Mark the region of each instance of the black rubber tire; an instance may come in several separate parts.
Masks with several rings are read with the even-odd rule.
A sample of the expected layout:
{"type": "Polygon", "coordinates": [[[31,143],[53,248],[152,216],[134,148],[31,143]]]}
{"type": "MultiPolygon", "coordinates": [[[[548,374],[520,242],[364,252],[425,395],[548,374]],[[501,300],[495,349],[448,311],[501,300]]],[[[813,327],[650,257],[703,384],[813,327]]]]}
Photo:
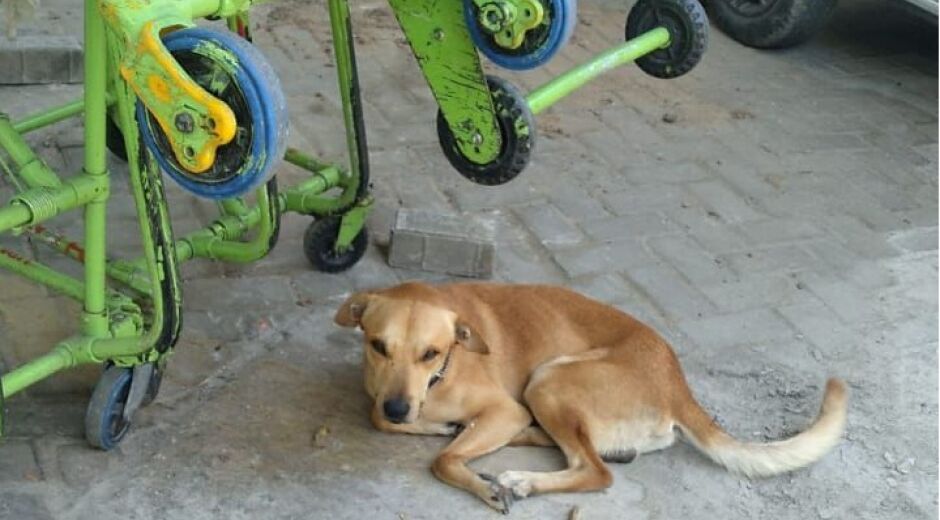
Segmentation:
{"type": "Polygon", "coordinates": [[[654,77],[665,79],[671,79],[688,73],[699,63],[707,48],[708,40],[708,19],[704,9],[697,0],[639,0],[631,9],[626,20],[625,35],[627,41],[659,26],[664,26],[670,32],[670,44],[667,48],[657,50],[636,60],[636,64],[645,72],[654,77]]]}
{"type": "Polygon", "coordinates": [[[734,39],[747,46],[764,49],[783,48],[790,47],[804,42],[813,36],[826,24],[835,8],[838,0],[707,0],[707,9],[711,17],[719,28],[734,39]]]}
{"type": "Polygon", "coordinates": [[[86,412],[85,423],[85,435],[87,440],[92,446],[106,451],[112,449],[121,441],[128,431],[130,423],[123,419],[123,413],[130,389],[133,371],[128,368],[111,365],[106,368],[95,387],[86,412]]]}
{"type": "Polygon", "coordinates": [[[106,146],[110,152],[118,158],[125,162],[128,160],[126,148],[122,131],[121,130],[111,117],[106,117],[106,146]]]}
{"type": "Polygon", "coordinates": [[[368,247],[368,231],[364,226],[359,233],[353,240],[349,248],[342,252],[335,252],[334,246],[340,230],[341,218],[336,215],[313,220],[304,233],[303,246],[305,255],[315,269],[322,272],[333,273],[345,271],[355,265],[364,255],[368,247]]]}
{"type": "Polygon", "coordinates": [[[494,107],[502,138],[502,148],[497,158],[487,164],[478,164],[466,158],[461,151],[441,111],[438,112],[437,127],[439,142],[444,153],[450,163],[461,175],[477,184],[491,186],[500,185],[510,181],[525,169],[529,162],[536,138],[536,127],[534,118],[522,93],[508,81],[495,76],[487,76],[486,78],[494,103],[494,107]],[[528,131],[527,135],[520,134],[515,127],[517,121],[526,126],[528,131]]]}

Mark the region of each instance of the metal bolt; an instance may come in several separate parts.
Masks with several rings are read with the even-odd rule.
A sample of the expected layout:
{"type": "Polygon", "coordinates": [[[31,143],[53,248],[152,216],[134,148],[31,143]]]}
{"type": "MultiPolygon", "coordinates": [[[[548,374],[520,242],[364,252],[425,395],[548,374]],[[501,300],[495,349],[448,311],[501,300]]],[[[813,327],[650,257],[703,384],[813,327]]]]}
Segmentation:
{"type": "Polygon", "coordinates": [[[189,113],[184,112],[176,115],[174,122],[177,129],[181,132],[188,134],[194,132],[195,122],[193,118],[189,113]]]}
{"type": "Polygon", "coordinates": [[[477,132],[472,135],[471,139],[471,143],[476,146],[482,145],[483,141],[483,136],[478,132],[477,132]]]}
{"type": "Polygon", "coordinates": [[[436,40],[441,41],[444,39],[444,32],[442,29],[438,28],[433,31],[433,36],[436,40]]]}

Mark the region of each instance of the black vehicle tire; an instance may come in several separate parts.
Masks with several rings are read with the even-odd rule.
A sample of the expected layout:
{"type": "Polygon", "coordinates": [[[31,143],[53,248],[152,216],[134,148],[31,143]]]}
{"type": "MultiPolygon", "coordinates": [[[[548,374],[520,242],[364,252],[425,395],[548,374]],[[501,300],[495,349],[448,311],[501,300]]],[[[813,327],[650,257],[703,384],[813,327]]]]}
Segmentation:
{"type": "Polygon", "coordinates": [[[769,49],[790,47],[804,42],[816,34],[829,19],[836,5],[836,0],[708,0],[706,7],[710,17],[720,29],[739,42],[750,47],[769,49]]]}

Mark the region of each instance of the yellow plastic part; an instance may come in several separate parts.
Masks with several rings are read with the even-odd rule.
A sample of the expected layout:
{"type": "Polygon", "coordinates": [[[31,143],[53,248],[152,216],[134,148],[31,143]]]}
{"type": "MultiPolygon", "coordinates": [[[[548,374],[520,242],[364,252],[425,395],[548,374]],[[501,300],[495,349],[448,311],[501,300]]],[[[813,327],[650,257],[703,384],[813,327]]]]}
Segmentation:
{"type": "Polygon", "coordinates": [[[230,107],[201,87],[188,77],[161,42],[152,22],[146,22],[139,40],[138,55],[133,67],[123,64],[120,68],[121,74],[138,95],[157,120],[168,140],[178,161],[186,170],[196,174],[205,172],[213,165],[218,147],[230,143],[236,132],[236,118],[230,107]],[[199,135],[184,135],[174,125],[174,117],[184,111],[193,117],[199,135]],[[147,58],[152,59],[153,67],[141,66],[147,58]]]}

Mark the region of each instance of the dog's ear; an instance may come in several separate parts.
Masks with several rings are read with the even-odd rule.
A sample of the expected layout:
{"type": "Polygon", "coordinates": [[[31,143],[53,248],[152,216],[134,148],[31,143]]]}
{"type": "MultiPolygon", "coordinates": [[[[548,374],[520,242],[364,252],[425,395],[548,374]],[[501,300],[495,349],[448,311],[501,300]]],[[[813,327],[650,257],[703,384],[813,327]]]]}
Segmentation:
{"type": "Polygon", "coordinates": [[[355,327],[361,325],[361,319],[372,297],[372,293],[363,292],[351,294],[337,311],[334,317],[334,322],[339,325],[345,327],[355,327]]]}
{"type": "Polygon", "coordinates": [[[469,351],[481,354],[489,354],[489,348],[481,336],[472,329],[469,325],[462,321],[458,321],[455,326],[455,337],[457,342],[469,351]]]}

